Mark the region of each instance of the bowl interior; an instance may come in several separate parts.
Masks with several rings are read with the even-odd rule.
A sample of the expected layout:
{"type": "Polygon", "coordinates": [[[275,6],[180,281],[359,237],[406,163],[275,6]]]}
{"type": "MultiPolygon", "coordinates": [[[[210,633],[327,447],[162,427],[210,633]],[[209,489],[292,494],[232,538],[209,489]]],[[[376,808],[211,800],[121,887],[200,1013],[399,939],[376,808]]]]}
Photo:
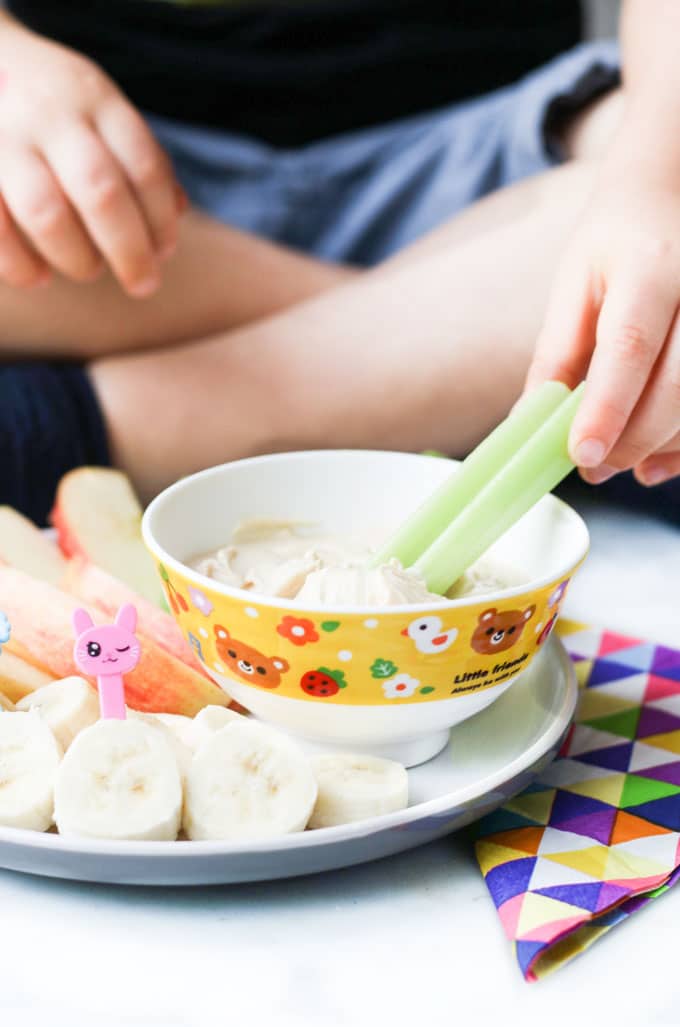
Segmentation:
{"type": "MultiPolygon", "coordinates": [[[[184,567],[197,556],[225,545],[238,522],[247,519],[287,519],[318,524],[325,530],[379,544],[452,473],[456,462],[439,458],[394,452],[337,450],[279,454],[243,460],[204,471],[176,483],[153,501],[144,518],[144,530],[148,543],[184,567]]],[[[546,496],[489,549],[489,554],[523,572],[531,583],[541,584],[574,567],[586,555],[589,534],[583,521],[571,508],[553,496],[546,496]]],[[[230,593],[236,591],[211,581],[214,589],[230,593]]]]}

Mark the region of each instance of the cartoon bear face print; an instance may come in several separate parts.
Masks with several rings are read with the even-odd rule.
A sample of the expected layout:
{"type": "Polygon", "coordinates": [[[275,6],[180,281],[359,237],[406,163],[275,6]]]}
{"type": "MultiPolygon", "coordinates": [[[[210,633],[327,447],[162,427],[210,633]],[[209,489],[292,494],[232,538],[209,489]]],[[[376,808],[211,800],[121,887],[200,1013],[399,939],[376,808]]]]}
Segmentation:
{"type": "Polygon", "coordinates": [[[233,638],[225,627],[217,624],[214,629],[216,638],[216,646],[219,657],[226,667],[248,683],[271,689],[278,687],[281,682],[281,675],[290,669],[287,660],[276,657],[269,658],[250,646],[233,638]]]}
{"type": "Polygon", "coordinates": [[[532,604],[523,611],[517,610],[499,612],[496,608],[491,608],[480,614],[479,621],[471,640],[471,647],[479,653],[487,655],[508,650],[518,641],[526,624],[535,613],[536,607],[532,604]]]}

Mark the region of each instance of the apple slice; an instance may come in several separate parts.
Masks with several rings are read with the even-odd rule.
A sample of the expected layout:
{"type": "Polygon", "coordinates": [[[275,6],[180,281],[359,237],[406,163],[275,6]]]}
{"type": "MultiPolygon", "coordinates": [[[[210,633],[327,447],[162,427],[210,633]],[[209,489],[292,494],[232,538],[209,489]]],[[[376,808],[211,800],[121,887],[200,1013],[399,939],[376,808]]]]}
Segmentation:
{"type": "Polygon", "coordinates": [[[66,556],[80,555],[122,580],[131,588],[156,606],[164,606],[161,584],[152,560],[143,543],[140,529],[142,510],[128,479],[121,471],[95,467],[83,467],[67,473],[59,483],[51,519],[57,531],[59,545],[66,556]]]}
{"type": "Polygon", "coordinates": [[[9,643],[4,645],[0,657],[0,691],[10,700],[15,703],[28,694],[49,683],[54,680],[54,676],[48,672],[31,664],[9,650],[9,643]]]}
{"type": "Polygon", "coordinates": [[[73,557],[67,564],[61,587],[87,605],[94,606],[112,621],[120,607],[126,603],[131,603],[136,607],[138,616],[138,633],[150,639],[177,659],[202,672],[202,668],[172,617],[147,601],[144,597],[135,593],[124,583],[99,567],[80,557],[73,557]]]}
{"type": "MultiPolygon", "coordinates": [[[[74,642],[72,616],[75,609],[84,605],[70,595],[10,567],[0,566],[0,607],[6,614],[12,626],[12,636],[4,649],[29,661],[55,678],[64,678],[76,673],[73,656],[74,642]]],[[[230,701],[229,696],[209,679],[173,657],[146,637],[141,638],[142,655],[138,666],[125,676],[125,692],[127,705],[144,712],[161,712],[182,714],[192,717],[202,708],[211,704],[226,706],[230,701]]],[[[89,606],[88,611],[96,623],[104,619],[96,609],[89,606]]]]}
{"type": "Polygon", "coordinates": [[[56,544],[37,528],[34,523],[9,506],[0,506],[0,560],[48,583],[58,586],[65,572],[67,562],[56,544]]]}

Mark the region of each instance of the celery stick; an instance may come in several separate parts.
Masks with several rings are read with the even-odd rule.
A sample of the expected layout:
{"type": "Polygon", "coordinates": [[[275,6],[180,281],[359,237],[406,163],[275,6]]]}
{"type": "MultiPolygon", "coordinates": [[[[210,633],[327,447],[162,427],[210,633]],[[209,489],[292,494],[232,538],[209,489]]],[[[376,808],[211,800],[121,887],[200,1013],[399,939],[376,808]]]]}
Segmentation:
{"type": "Polygon", "coordinates": [[[423,576],[429,590],[437,594],[444,594],[468,567],[541,498],[559,483],[574,468],[567,449],[569,431],[582,396],[584,385],[580,385],[561,404],[546,422],[458,515],[415,564],[415,569],[423,576]]]}
{"type": "Polygon", "coordinates": [[[371,559],[370,566],[379,566],[395,556],[405,568],[409,566],[430,546],[467,504],[546,420],[569,394],[568,388],[560,382],[550,381],[528,394],[509,416],[481,443],[437,490],[428,498],[371,559]]]}

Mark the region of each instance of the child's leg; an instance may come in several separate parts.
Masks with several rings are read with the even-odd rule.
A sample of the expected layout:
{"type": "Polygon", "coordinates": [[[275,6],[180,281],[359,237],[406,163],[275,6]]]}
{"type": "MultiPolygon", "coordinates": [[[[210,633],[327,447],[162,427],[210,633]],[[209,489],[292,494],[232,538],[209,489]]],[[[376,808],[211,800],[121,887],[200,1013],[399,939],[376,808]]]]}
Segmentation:
{"type": "MultiPolygon", "coordinates": [[[[460,454],[505,412],[521,384],[559,248],[582,201],[591,173],[573,166],[502,191],[470,209],[433,237],[352,287],[252,328],[154,356],[98,362],[91,375],[107,419],[114,458],[128,470],[146,496],[181,473],[237,455],[287,446],[350,444],[419,447],[436,445],[460,454]]],[[[277,306],[325,288],[347,272],[303,261],[263,244],[261,250],[247,238],[198,217],[188,232],[189,252],[183,280],[179,257],[175,265],[176,287],[148,305],[122,301],[118,293],[74,288],[36,302],[35,294],[0,306],[0,330],[39,349],[46,339],[56,339],[61,349],[79,354],[167,342],[191,333],[195,318],[230,318],[236,321],[277,306]],[[223,262],[227,256],[240,277],[240,289],[226,289],[223,262]],[[262,277],[279,285],[278,300],[260,288],[262,277]],[[210,251],[213,259],[192,269],[191,245],[200,258],[210,251]]],[[[95,394],[78,368],[51,364],[0,366],[0,434],[12,442],[0,470],[0,501],[13,503],[41,522],[47,514],[60,473],[82,462],[106,462],[109,455],[95,394]]]]}
{"type": "Polygon", "coordinates": [[[125,295],[111,276],[84,287],[56,277],[50,285],[27,292],[0,285],[0,358],[41,356],[87,358],[110,353],[175,344],[233,328],[272,313],[314,295],[353,276],[352,270],[317,260],[238,231],[193,211],[185,219],[178,253],[165,267],[162,287],[152,298],[140,302],[125,295]]]}
{"type": "MultiPolygon", "coordinates": [[[[517,87],[516,96],[490,98],[487,104],[473,104],[474,111],[453,110],[378,132],[376,139],[357,137],[353,144],[312,147],[317,156],[298,155],[301,169],[307,160],[318,160],[322,180],[324,167],[333,186],[329,193],[312,177],[313,188],[282,220],[277,238],[296,240],[295,227],[314,219],[305,208],[327,205],[327,220],[340,222],[330,234],[345,239],[344,255],[362,245],[352,235],[375,240],[396,233],[392,245],[379,252],[391,252],[400,238],[415,238],[493,186],[550,164],[538,124],[551,99],[561,90],[567,96],[598,55],[586,50],[539,71],[517,87]],[[338,160],[348,173],[346,210],[334,189],[338,160]],[[479,168],[470,156],[479,146],[484,150],[487,128],[498,138],[479,168]],[[407,161],[396,198],[391,161],[407,161]],[[368,199],[362,200],[356,184],[364,176],[368,199]],[[424,144],[433,149],[431,168],[421,151],[424,144]],[[453,186],[459,178],[467,184],[459,196],[453,186]],[[365,150],[366,168],[355,152],[365,150]],[[522,122],[523,116],[534,126],[530,131],[522,122]]],[[[178,254],[165,270],[164,284],[155,297],[142,302],[128,299],[110,278],[84,288],[58,279],[35,295],[0,286],[0,355],[86,357],[188,341],[242,325],[306,299],[354,275],[352,271],[270,243],[198,214],[187,217],[178,254]]],[[[236,178],[238,188],[218,187],[220,167],[213,167],[195,132],[166,126],[164,141],[188,177],[185,184],[221,216],[241,217],[252,229],[268,227],[267,215],[284,201],[266,185],[270,176],[249,174],[251,155],[236,178]],[[196,170],[206,162],[210,173],[204,182],[196,170]],[[247,186],[248,203],[239,203],[247,186]]],[[[476,236],[514,214],[513,203],[525,203],[524,191],[501,191],[493,202],[473,205],[395,260],[402,261],[476,236]]],[[[564,148],[569,156],[593,157],[611,132],[612,97],[577,119],[564,148]]],[[[326,235],[297,240],[325,253],[326,235]]],[[[226,153],[238,163],[232,144],[225,140],[226,153]]]]}
{"type": "Polygon", "coordinates": [[[385,267],[277,315],[237,331],[169,351],[101,360],[91,367],[91,378],[107,419],[114,461],[129,472],[145,498],[178,476],[214,463],[266,450],[331,446],[368,446],[409,449],[436,447],[457,455],[469,450],[505,413],[521,389],[556,262],[590,183],[592,171],[575,163],[519,185],[483,202],[496,205],[491,225],[482,203],[477,210],[484,227],[476,239],[466,226],[464,242],[455,246],[455,225],[446,246],[411,263],[385,267]]]}
{"type": "Polygon", "coordinates": [[[105,428],[96,396],[85,372],[75,364],[52,362],[24,362],[0,363],[0,504],[11,504],[43,526],[53,505],[56,485],[63,474],[80,465],[109,463],[109,453],[105,428]]]}

